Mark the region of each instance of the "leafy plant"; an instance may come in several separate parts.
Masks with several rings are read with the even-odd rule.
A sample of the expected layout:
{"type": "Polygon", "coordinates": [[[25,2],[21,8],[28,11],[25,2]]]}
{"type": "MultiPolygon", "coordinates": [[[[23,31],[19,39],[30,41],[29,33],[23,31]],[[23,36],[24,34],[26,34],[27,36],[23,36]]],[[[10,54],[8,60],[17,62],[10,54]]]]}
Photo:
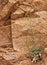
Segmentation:
{"type": "Polygon", "coordinates": [[[42,59],[43,47],[41,46],[37,46],[33,47],[30,51],[29,49],[28,56],[32,61],[32,62],[36,62],[42,59]]]}
{"type": "Polygon", "coordinates": [[[43,51],[43,47],[41,46],[37,46],[33,47],[30,51],[29,49],[29,55],[31,55],[31,56],[35,54],[42,53],[43,51]]]}

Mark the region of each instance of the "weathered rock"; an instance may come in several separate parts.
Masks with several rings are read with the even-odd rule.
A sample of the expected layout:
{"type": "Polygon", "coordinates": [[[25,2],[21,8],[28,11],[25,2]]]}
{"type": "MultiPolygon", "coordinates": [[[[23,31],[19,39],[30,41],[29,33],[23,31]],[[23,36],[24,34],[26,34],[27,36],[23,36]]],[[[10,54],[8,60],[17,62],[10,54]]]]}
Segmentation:
{"type": "Polygon", "coordinates": [[[3,65],[7,65],[9,64],[12,65],[6,61],[7,60],[1,59],[0,60],[0,64],[3,65]]]}
{"type": "Polygon", "coordinates": [[[10,0],[3,0],[2,3],[3,6],[7,4],[9,1],[10,0]]]}
{"type": "Polygon", "coordinates": [[[33,18],[38,17],[38,15],[33,13],[34,11],[35,10],[31,8],[31,7],[23,5],[20,5],[18,9],[17,7],[17,10],[13,13],[11,15],[11,19],[15,19],[24,17],[29,16],[31,16],[33,18]]]}
{"type": "Polygon", "coordinates": [[[0,27],[5,26],[6,26],[9,25],[7,26],[11,25],[11,20],[9,19],[7,20],[1,20],[0,23],[0,27]]]}
{"type": "Polygon", "coordinates": [[[0,12],[1,12],[3,8],[8,2],[8,0],[0,0],[0,12]]]}
{"type": "Polygon", "coordinates": [[[0,13],[0,20],[5,19],[7,19],[9,17],[14,4],[12,3],[7,3],[4,7],[0,13]]]}
{"type": "Polygon", "coordinates": [[[10,29],[12,27],[8,26],[4,26],[0,27],[0,46],[4,45],[11,44],[11,40],[10,42],[11,38],[10,35],[11,37],[10,32],[11,34],[10,29]]]}
{"type": "Polygon", "coordinates": [[[44,59],[44,63],[42,60],[43,63],[41,64],[41,61],[35,64],[31,62],[32,61],[28,58],[27,58],[26,54],[28,51],[29,50],[33,47],[31,46],[34,46],[34,44],[37,45],[41,45],[41,43],[44,48],[45,46],[44,53],[45,51],[45,56],[47,56],[47,4],[47,0],[9,0],[9,3],[8,0],[0,0],[0,63],[2,65],[45,65],[43,64],[47,65],[47,57],[44,59]],[[13,45],[11,48],[10,46],[13,44],[13,45]],[[26,16],[28,17],[24,17],[24,15],[26,16]],[[4,58],[1,59],[1,57],[2,57],[4,58]],[[30,14],[30,18],[29,16],[30,14]],[[12,63],[9,63],[10,62],[12,63]]]}
{"type": "Polygon", "coordinates": [[[35,11],[43,11],[44,10],[44,11],[47,11],[47,1],[44,1],[44,0],[26,0],[26,2],[24,3],[23,4],[27,6],[29,6],[34,9],[35,11]],[[26,4],[25,3],[26,3],[26,4]]]}
{"type": "Polygon", "coordinates": [[[44,1],[36,0],[38,1],[34,0],[34,1],[36,1],[31,4],[33,9],[36,11],[47,11],[47,2],[43,0],[44,1]]]}
{"type": "MultiPolygon", "coordinates": [[[[27,59],[26,55],[22,54],[18,52],[13,52],[15,51],[11,52],[8,52],[6,49],[6,53],[2,54],[2,56],[5,60],[16,60],[16,64],[18,60],[19,61],[27,59]]],[[[13,62],[14,61],[12,61],[12,62],[13,62]]]]}
{"type": "Polygon", "coordinates": [[[24,60],[18,63],[13,64],[15,65],[32,65],[34,64],[30,62],[32,61],[28,59],[26,60],[24,60]]]}
{"type": "Polygon", "coordinates": [[[6,60],[11,60],[16,59],[17,56],[15,52],[9,52],[5,54],[3,54],[3,58],[6,60]]]}
{"type": "Polygon", "coordinates": [[[19,0],[9,0],[10,3],[15,3],[19,0]]]}
{"type": "Polygon", "coordinates": [[[40,18],[44,18],[47,19],[47,11],[39,11],[34,13],[37,14],[40,18]]]}
{"type": "Polygon", "coordinates": [[[8,3],[8,0],[0,0],[0,6],[1,4],[4,5],[8,3]]]}
{"type": "Polygon", "coordinates": [[[24,16],[24,10],[23,12],[20,8],[16,8],[18,9],[13,13],[11,15],[11,19],[15,19],[20,18],[24,16]]]}
{"type": "Polygon", "coordinates": [[[29,13],[34,11],[30,6],[22,5],[20,5],[19,8],[20,8],[25,12],[29,12],[29,13]]]}
{"type": "MultiPolygon", "coordinates": [[[[17,51],[22,51],[22,53],[26,53],[27,50],[27,46],[26,46],[26,39],[28,41],[28,44],[31,44],[32,42],[29,41],[30,38],[32,40],[31,36],[32,37],[32,35],[35,35],[36,34],[37,35],[38,34],[38,39],[36,40],[37,37],[35,37],[35,39],[34,39],[36,42],[33,43],[36,43],[36,42],[38,43],[39,37],[40,37],[40,40],[42,38],[43,39],[43,35],[44,35],[44,38],[45,38],[46,35],[47,35],[47,30],[46,29],[47,29],[47,22],[41,18],[28,18],[29,17],[21,18],[16,20],[12,20],[11,22],[12,22],[11,27],[12,28],[12,41],[13,41],[13,47],[14,47],[14,50],[17,50],[17,51]],[[30,29],[32,29],[30,30],[30,29]],[[32,30],[32,32],[31,31],[32,30]],[[39,34],[40,33],[40,35],[39,34]],[[43,21],[43,22],[42,22],[43,21]],[[38,33],[39,32],[39,33],[38,33]]],[[[44,42],[42,41],[44,43],[44,42]]],[[[45,39],[44,39],[45,40],[45,39]]],[[[31,46],[31,45],[30,46],[31,46]]]]}

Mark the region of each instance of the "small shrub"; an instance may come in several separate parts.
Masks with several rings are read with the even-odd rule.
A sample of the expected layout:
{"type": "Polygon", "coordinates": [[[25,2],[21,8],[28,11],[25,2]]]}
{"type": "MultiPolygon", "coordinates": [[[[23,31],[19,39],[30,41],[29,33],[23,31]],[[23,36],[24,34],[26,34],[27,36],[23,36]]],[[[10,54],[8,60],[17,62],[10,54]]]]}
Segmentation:
{"type": "Polygon", "coordinates": [[[28,56],[32,61],[32,62],[36,62],[42,59],[43,47],[41,46],[37,46],[33,47],[30,51],[29,49],[28,56]]]}

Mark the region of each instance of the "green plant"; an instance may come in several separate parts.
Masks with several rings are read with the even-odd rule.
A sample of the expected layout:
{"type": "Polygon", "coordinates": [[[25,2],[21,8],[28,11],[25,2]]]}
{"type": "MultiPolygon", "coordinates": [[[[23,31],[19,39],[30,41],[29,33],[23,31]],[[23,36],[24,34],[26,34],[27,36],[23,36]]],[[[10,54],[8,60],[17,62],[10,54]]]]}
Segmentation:
{"type": "MultiPolygon", "coordinates": [[[[31,20],[29,16],[27,18],[29,22],[30,26],[30,31],[31,35],[32,43],[36,43],[34,41],[34,35],[32,31],[31,22],[31,20]]],[[[28,36],[26,36],[26,42],[25,40],[26,45],[28,48],[29,49],[30,44],[30,40],[28,36]]]]}
{"type": "Polygon", "coordinates": [[[28,54],[28,57],[33,61],[31,62],[36,62],[42,59],[43,47],[41,46],[36,46],[34,47],[30,50],[29,51],[27,54],[28,54]]]}
{"type": "Polygon", "coordinates": [[[44,49],[42,45],[43,43],[43,41],[42,41],[40,33],[37,33],[39,39],[38,42],[40,45],[41,46],[35,45],[35,41],[34,36],[35,36],[32,29],[31,25],[31,21],[29,17],[28,16],[28,20],[30,25],[30,29],[31,37],[32,41],[30,42],[30,40],[28,36],[26,36],[26,45],[28,49],[28,53],[27,53],[30,58],[31,58],[33,62],[35,62],[41,59],[41,56],[44,49]],[[31,49],[30,51],[29,45],[30,47],[30,43],[32,43],[33,47],[31,49]]]}
{"type": "Polygon", "coordinates": [[[38,53],[42,53],[43,51],[43,47],[41,46],[37,46],[33,47],[30,51],[29,49],[29,56],[31,53],[31,56],[38,53]]]}

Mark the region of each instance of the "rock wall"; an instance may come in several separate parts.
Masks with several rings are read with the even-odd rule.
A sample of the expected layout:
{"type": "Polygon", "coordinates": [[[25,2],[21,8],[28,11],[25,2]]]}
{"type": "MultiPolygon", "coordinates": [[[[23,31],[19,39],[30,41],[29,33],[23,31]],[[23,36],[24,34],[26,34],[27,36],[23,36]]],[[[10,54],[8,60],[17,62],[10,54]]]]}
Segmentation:
{"type": "MultiPolygon", "coordinates": [[[[25,53],[27,49],[26,48],[26,44],[29,44],[29,47],[32,48],[33,43],[36,44],[37,45],[41,43],[45,44],[46,42],[47,44],[47,37],[46,39],[47,35],[46,37],[47,33],[47,21],[41,18],[33,18],[23,17],[25,18],[20,18],[16,20],[13,20],[11,21],[12,23],[11,27],[12,25],[12,38],[13,42],[14,50],[21,51],[22,54],[22,52],[25,53]],[[33,41],[34,41],[35,42],[33,42],[33,41]],[[41,42],[40,43],[40,41],[41,41],[41,42]],[[27,42],[29,43],[26,43],[27,42]]],[[[28,48],[28,47],[27,46],[27,48],[28,48]]]]}
{"type": "Polygon", "coordinates": [[[47,0],[0,0],[0,64],[3,65],[47,65],[47,0]],[[41,46],[39,45],[43,46],[44,50],[44,52],[42,56],[42,61],[41,61],[37,63],[33,63],[31,59],[31,57],[30,59],[27,55],[27,52],[31,49],[32,49],[33,46],[37,47],[35,46],[41,46]]]}

